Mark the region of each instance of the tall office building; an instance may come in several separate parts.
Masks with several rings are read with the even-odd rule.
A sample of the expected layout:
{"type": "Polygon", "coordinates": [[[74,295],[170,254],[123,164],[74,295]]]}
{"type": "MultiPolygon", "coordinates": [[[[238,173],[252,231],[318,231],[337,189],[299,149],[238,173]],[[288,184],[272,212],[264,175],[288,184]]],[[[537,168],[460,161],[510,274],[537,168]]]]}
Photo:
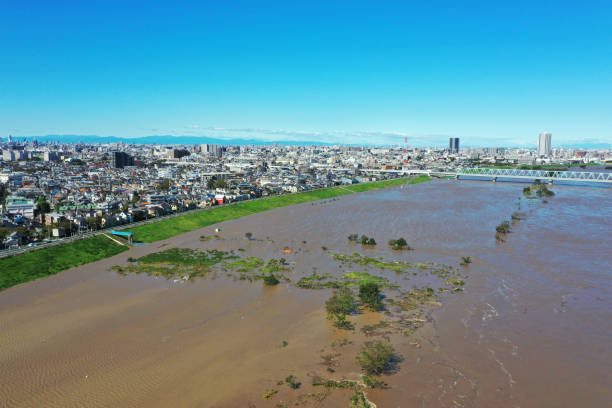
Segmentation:
{"type": "Polygon", "coordinates": [[[126,166],[134,166],[133,157],[128,154],[124,152],[115,151],[113,152],[112,153],[112,167],[115,168],[123,168],[126,166]]]}
{"type": "Polygon", "coordinates": [[[550,156],[551,154],[551,133],[541,133],[539,136],[538,152],[538,156],[550,156]]]}
{"type": "Polygon", "coordinates": [[[449,152],[452,153],[458,153],[459,151],[459,138],[449,138],[449,152]]]}
{"type": "Polygon", "coordinates": [[[222,146],[215,144],[205,144],[207,145],[202,145],[202,151],[214,156],[218,157],[222,157],[222,156],[224,149],[222,146]]]}

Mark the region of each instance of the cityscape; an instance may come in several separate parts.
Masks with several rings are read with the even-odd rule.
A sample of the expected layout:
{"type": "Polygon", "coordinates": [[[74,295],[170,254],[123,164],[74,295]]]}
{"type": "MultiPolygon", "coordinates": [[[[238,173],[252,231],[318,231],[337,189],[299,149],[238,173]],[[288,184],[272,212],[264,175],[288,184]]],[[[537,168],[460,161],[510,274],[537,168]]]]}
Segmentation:
{"type": "Polygon", "coordinates": [[[434,148],[339,146],[295,146],[265,145],[261,146],[183,145],[79,144],[39,143],[35,140],[18,142],[10,136],[1,144],[2,156],[0,179],[2,183],[3,223],[0,236],[3,249],[18,249],[24,246],[34,246],[54,240],[180,212],[274,195],[294,193],[342,185],[381,180],[399,176],[400,171],[413,169],[442,171],[456,168],[485,167],[513,167],[521,169],[560,168],[586,168],[605,171],[612,169],[612,150],[552,149],[550,133],[540,133],[537,149],[485,148],[460,148],[460,138],[449,138],[449,149],[434,148]]]}

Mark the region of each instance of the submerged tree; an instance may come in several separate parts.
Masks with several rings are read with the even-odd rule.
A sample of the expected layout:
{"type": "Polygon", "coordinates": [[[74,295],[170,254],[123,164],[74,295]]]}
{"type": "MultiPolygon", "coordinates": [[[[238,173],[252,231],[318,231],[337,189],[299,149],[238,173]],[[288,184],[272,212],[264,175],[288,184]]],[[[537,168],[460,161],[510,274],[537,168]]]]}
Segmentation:
{"type": "Polygon", "coordinates": [[[362,350],[357,357],[357,361],[361,368],[369,375],[379,375],[389,368],[393,360],[395,351],[393,347],[389,342],[376,340],[376,341],[367,342],[363,345],[362,350]]]}

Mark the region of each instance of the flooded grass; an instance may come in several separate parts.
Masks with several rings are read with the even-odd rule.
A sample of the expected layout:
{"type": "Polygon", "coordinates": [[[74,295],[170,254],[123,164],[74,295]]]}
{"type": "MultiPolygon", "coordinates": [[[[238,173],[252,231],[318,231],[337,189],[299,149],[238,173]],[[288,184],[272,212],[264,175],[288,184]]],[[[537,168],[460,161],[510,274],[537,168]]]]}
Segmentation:
{"type": "Polygon", "coordinates": [[[337,288],[341,285],[335,280],[329,280],[331,279],[335,279],[334,276],[328,273],[322,274],[318,274],[314,272],[310,275],[304,276],[297,282],[296,286],[303,289],[316,289],[333,288],[337,288]]]}
{"type": "Polygon", "coordinates": [[[413,267],[412,265],[398,261],[385,261],[364,255],[355,252],[351,255],[341,254],[332,254],[333,259],[347,265],[357,264],[363,266],[372,265],[377,268],[391,270],[399,273],[404,272],[413,267]]]}
{"type": "Polygon", "coordinates": [[[263,259],[256,257],[251,256],[239,259],[235,261],[229,262],[224,262],[223,265],[225,267],[240,273],[247,273],[252,271],[264,265],[265,263],[263,259]]]}

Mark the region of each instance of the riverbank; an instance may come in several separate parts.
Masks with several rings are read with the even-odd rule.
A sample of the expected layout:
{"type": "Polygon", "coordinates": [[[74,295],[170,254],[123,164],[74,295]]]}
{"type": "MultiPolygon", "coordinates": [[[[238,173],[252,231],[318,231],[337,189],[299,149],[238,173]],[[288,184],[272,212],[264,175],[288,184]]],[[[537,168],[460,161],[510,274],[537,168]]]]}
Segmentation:
{"type": "MultiPolygon", "coordinates": [[[[341,196],[355,193],[396,186],[408,183],[413,184],[429,181],[429,176],[421,176],[414,178],[403,178],[318,190],[295,194],[278,196],[221,207],[164,220],[128,230],[135,233],[135,241],[149,243],[172,237],[177,235],[221,222],[277,208],[341,196]]],[[[118,254],[129,249],[103,236],[94,237],[1,259],[0,264],[0,291],[16,285],[60,272],[69,268],[86,264],[118,254]]]]}

